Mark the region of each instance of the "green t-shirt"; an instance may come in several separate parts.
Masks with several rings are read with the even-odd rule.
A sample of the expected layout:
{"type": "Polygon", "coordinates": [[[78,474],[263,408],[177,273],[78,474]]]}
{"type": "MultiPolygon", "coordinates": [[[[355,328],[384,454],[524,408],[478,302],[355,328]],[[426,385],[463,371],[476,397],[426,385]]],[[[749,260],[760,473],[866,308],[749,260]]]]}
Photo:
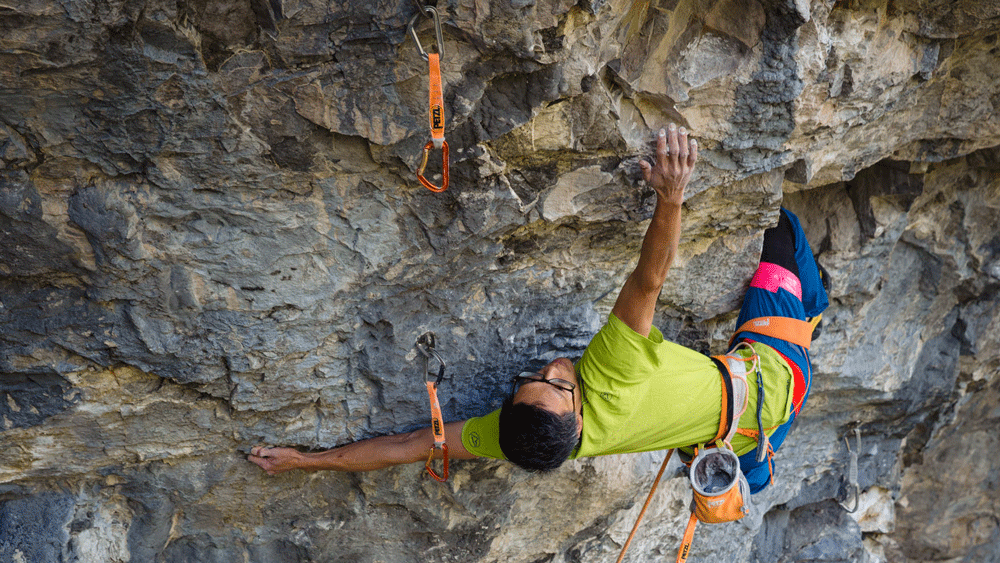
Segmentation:
{"type": "MultiPolygon", "coordinates": [[[[659,450],[686,446],[711,440],[718,430],[721,409],[722,383],[718,369],[709,357],[677,344],[664,340],[661,332],[654,326],[648,338],[639,335],[612,314],[604,327],[592,340],[576,366],[583,393],[581,444],[570,458],[659,450]]],[[[762,417],[766,428],[776,427],[790,418],[792,374],[786,362],[770,347],[755,342],[754,347],[760,357],[765,384],[766,400],[762,417]]],[[[471,419],[463,426],[462,441],[467,450],[477,456],[506,459],[499,446],[499,409],[485,416],[471,419]]],[[[750,372],[748,379],[750,390],[749,406],[740,421],[740,428],[755,429],[756,380],[750,372]]],[[[752,449],[756,442],[738,434],[732,442],[739,456],[752,449]]],[[[741,355],[747,356],[750,350],[742,350],[741,355]]]]}

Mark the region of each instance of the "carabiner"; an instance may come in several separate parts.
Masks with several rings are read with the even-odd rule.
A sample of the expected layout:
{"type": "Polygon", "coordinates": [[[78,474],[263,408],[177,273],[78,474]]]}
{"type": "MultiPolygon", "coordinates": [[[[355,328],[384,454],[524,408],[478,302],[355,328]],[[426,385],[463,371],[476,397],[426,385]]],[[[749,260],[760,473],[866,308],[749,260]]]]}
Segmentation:
{"type": "Polygon", "coordinates": [[[417,9],[422,11],[426,6],[426,4],[421,0],[413,0],[414,5],[418,8],[417,9]]]}
{"type": "Polygon", "coordinates": [[[440,187],[436,186],[424,177],[424,171],[428,162],[430,150],[434,148],[434,142],[430,141],[424,145],[422,160],[417,172],[417,178],[422,185],[433,192],[439,193],[445,191],[449,184],[449,151],[447,141],[441,140],[442,160],[442,184],[440,187]]]}
{"type": "Polygon", "coordinates": [[[861,448],[861,436],[859,427],[855,427],[854,431],[856,436],[856,448],[852,452],[847,436],[844,437],[849,455],[848,486],[854,490],[854,507],[849,509],[844,503],[840,503],[843,508],[849,513],[855,513],[858,509],[860,505],[859,501],[860,493],[858,462],[858,458],[861,448]]]}
{"type": "Polygon", "coordinates": [[[422,6],[420,10],[411,18],[408,24],[408,33],[412,36],[422,58],[426,61],[429,59],[429,55],[422,46],[415,29],[415,25],[418,18],[421,14],[431,18],[434,22],[437,45],[437,54],[442,59],[444,55],[444,45],[442,29],[439,13],[436,8],[429,6],[422,6]]]}
{"type": "Polygon", "coordinates": [[[438,353],[434,349],[436,341],[434,332],[427,332],[418,337],[415,346],[424,358],[424,372],[425,382],[429,383],[433,381],[434,386],[438,385],[443,381],[446,366],[445,362],[438,353]],[[429,370],[429,361],[432,357],[437,360],[440,365],[435,381],[429,370]]]}

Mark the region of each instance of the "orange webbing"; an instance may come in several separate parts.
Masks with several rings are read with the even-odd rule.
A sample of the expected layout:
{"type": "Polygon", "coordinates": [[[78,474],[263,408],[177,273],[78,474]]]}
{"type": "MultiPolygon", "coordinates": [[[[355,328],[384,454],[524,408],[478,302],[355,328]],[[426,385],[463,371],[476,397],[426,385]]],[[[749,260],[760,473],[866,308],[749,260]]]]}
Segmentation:
{"type": "Polygon", "coordinates": [[[428,54],[429,72],[429,121],[432,137],[435,146],[439,146],[444,139],[445,120],[444,119],[444,109],[442,81],[440,71],[440,56],[437,52],[428,54]]]}
{"type": "Polygon", "coordinates": [[[682,540],[682,542],[677,556],[676,563],[684,563],[687,559],[690,553],[690,549],[692,544],[695,530],[698,520],[697,515],[693,512],[692,512],[682,540]]]}
{"type": "Polygon", "coordinates": [[[640,512],[632,529],[621,551],[616,563],[622,563],[626,553],[636,533],[640,523],[649,506],[660,481],[674,450],[670,449],[661,465],[644,505],[640,512]]]}
{"type": "Polygon", "coordinates": [[[809,322],[787,317],[772,316],[755,318],[746,322],[735,331],[734,335],[743,332],[750,332],[787,341],[808,349],[812,339],[813,327],[809,322]]]}
{"type": "Polygon", "coordinates": [[[425,465],[426,469],[431,476],[438,481],[443,482],[448,479],[449,469],[448,451],[445,438],[443,418],[439,401],[437,395],[437,386],[436,382],[427,381],[426,384],[429,396],[431,411],[432,426],[431,426],[434,438],[434,444],[430,449],[427,461],[425,465]],[[432,463],[436,449],[441,449],[443,456],[443,474],[439,475],[432,469],[432,463]]]}

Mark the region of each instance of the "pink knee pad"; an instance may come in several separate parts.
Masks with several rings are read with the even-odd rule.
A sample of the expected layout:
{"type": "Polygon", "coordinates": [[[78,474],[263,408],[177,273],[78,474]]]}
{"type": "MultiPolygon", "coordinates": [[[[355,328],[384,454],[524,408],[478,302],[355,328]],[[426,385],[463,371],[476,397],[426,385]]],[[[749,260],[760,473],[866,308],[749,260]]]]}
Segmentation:
{"type": "Polygon", "coordinates": [[[801,283],[798,277],[787,269],[778,265],[765,262],[761,262],[751,282],[751,287],[763,289],[773,293],[777,293],[778,289],[784,289],[795,295],[800,301],[802,298],[802,292],[801,283]]]}

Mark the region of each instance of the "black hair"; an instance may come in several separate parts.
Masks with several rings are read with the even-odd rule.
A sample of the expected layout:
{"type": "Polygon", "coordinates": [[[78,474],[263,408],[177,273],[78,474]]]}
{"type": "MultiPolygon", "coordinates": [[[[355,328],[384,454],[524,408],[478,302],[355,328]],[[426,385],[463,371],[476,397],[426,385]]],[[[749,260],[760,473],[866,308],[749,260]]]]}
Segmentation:
{"type": "Polygon", "coordinates": [[[550,471],[556,469],[569,457],[579,441],[576,414],[573,410],[560,416],[537,406],[525,403],[514,403],[511,395],[504,401],[499,418],[499,445],[506,458],[520,467],[530,471],[550,471]]]}

